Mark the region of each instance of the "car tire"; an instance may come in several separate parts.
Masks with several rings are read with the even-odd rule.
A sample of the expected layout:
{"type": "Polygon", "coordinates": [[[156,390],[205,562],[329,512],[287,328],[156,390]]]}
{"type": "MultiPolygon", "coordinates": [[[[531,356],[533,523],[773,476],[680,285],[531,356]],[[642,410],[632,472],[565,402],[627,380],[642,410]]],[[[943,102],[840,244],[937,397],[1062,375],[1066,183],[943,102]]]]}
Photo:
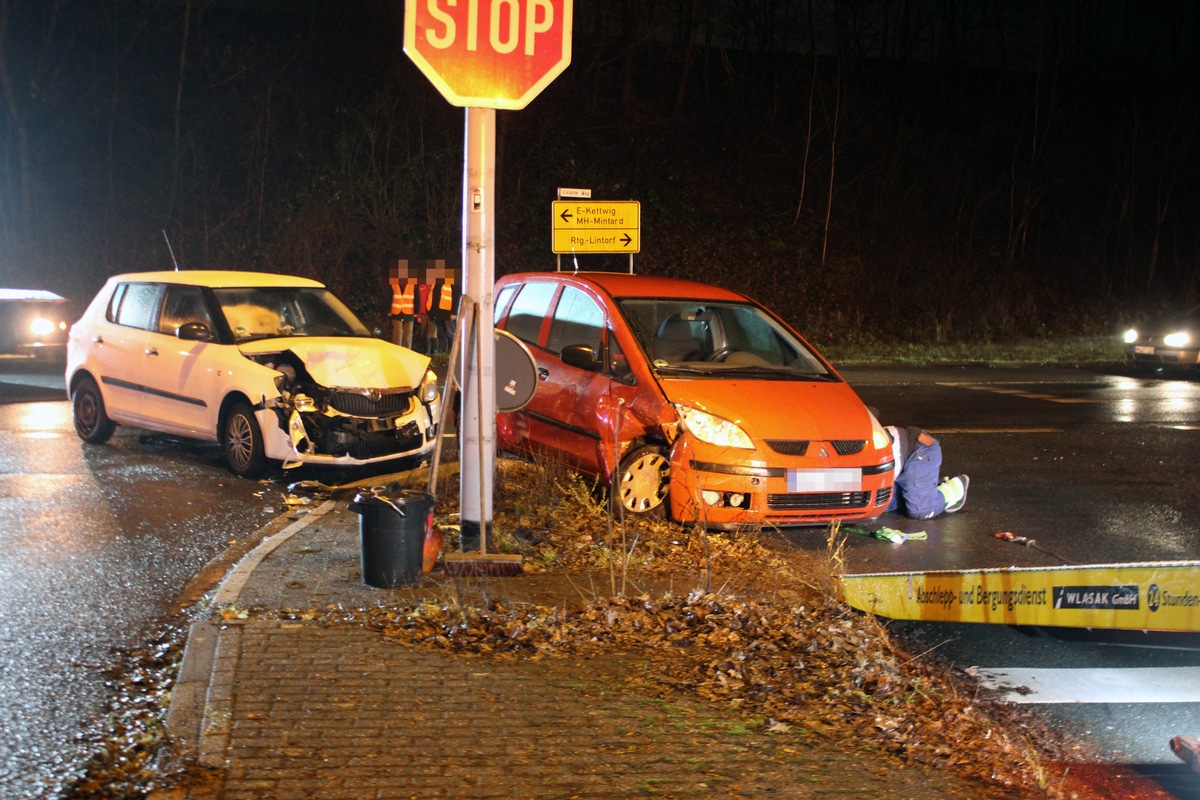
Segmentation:
{"type": "Polygon", "coordinates": [[[97,384],[90,376],[84,376],[77,382],[71,394],[71,398],[74,426],[79,437],[85,442],[93,444],[101,444],[109,440],[115,431],[116,425],[107,415],[103,399],[97,384]]]}
{"type": "Polygon", "coordinates": [[[614,491],[621,516],[661,518],[665,516],[669,491],[670,469],[669,461],[661,449],[652,445],[644,445],[634,449],[621,460],[614,491]]]}
{"type": "Polygon", "coordinates": [[[242,478],[258,478],[265,472],[267,464],[262,434],[252,408],[246,403],[240,402],[233,405],[226,414],[222,428],[221,440],[230,471],[242,478]]]}

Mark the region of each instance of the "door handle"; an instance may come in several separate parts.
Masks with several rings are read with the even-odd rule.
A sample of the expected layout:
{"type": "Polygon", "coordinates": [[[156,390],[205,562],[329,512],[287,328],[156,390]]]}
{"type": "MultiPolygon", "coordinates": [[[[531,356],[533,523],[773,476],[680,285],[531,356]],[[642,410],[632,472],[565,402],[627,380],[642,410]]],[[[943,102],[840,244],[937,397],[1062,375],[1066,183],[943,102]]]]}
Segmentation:
{"type": "Polygon", "coordinates": [[[91,340],[93,344],[103,344],[104,341],[102,335],[94,335],[91,340]]]}
{"type": "Polygon", "coordinates": [[[549,370],[543,367],[539,367],[537,370],[539,380],[547,380],[549,377],[549,370]]]}
{"type": "Polygon", "coordinates": [[[157,348],[152,346],[148,346],[145,350],[145,355],[150,356],[157,356],[158,354],[157,348]]]}

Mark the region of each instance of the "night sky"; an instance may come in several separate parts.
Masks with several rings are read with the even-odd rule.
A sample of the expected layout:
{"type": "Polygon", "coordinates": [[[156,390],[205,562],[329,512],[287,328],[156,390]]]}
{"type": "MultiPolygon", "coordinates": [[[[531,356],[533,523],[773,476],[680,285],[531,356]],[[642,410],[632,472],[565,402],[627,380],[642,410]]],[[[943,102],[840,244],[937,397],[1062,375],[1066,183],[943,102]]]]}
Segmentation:
{"type": "MultiPolygon", "coordinates": [[[[1200,300],[1197,50],[1200,9],[1194,2],[966,0],[834,2],[830,0],[576,0],[572,65],[525,110],[498,112],[497,273],[551,268],[550,208],[557,186],[587,186],[597,198],[641,201],[642,244],[637,271],[697,278],[747,291],[822,340],[857,336],[922,340],[972,340],[1110,332],[1135,312],[1200,300]]],[[[459,247],[464,111],[445,102],[402,51],[403,3],[366,0],[0,0],[0,268],[4,284],[51,289],[85,302],[110,273],[171,267],[164,232],[184,268],[260,269],[314,276],[329,283],[369,320],[382,313],[388,259],[453,255],[459,247]]]]}

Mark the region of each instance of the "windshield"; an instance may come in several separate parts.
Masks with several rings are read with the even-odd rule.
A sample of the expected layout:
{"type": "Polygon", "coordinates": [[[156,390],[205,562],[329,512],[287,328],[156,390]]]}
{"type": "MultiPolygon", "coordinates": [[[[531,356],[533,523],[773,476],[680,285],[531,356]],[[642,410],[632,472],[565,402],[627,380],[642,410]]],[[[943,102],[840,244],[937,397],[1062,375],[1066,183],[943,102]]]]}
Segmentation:
{"type": "Polygon", "coordinates": [[[618,307],[655,368],[661,372],[675,371],[690,374],[727,374],[734,370],[763,376],[788,378],[832,376],[817,356],[785,328],[757,306],[745,303],[679,299],[627,299],[618,301],[618,307]]]}
{"type": "Polygon", "coordinates": [[[371,336],[370,332],[340,300],[326,289],[295,287],[215,288],[214,293],[236,341],[283,336],[371,336]]]}

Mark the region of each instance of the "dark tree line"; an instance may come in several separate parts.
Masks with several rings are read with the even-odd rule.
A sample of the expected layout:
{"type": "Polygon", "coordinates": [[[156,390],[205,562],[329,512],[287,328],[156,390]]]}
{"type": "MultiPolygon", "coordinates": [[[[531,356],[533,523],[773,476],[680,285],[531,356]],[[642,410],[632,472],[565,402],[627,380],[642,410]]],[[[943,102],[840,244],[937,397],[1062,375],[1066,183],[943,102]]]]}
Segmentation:
{"type": "MultiPolygon", "coordinates": [[[[643,204],[639,271],[698,278],[742,289],[770,304],[819,341],[852,336],[937,340],[1110,332],[1119,318],[1143,307],[1200,300],[1199,69],[1200,10],[1194,2],[1122,0],[576,0],[573,65],[524,111],[498,113],[497,270],[551,269],[549,206],[559,186],[588,187],[599,199],[637,199],[643,204]]],[[[164,233],[184,268],[256,268],[315,276],[330,283],[370,318],[382,312],[388,257],[452,254],[459,248],[464,112],[445,103],[403,53],[401,0],[0,0],[0,282],[46,287],[84,301],[109,273],[171,267],[164,233]]]]}

